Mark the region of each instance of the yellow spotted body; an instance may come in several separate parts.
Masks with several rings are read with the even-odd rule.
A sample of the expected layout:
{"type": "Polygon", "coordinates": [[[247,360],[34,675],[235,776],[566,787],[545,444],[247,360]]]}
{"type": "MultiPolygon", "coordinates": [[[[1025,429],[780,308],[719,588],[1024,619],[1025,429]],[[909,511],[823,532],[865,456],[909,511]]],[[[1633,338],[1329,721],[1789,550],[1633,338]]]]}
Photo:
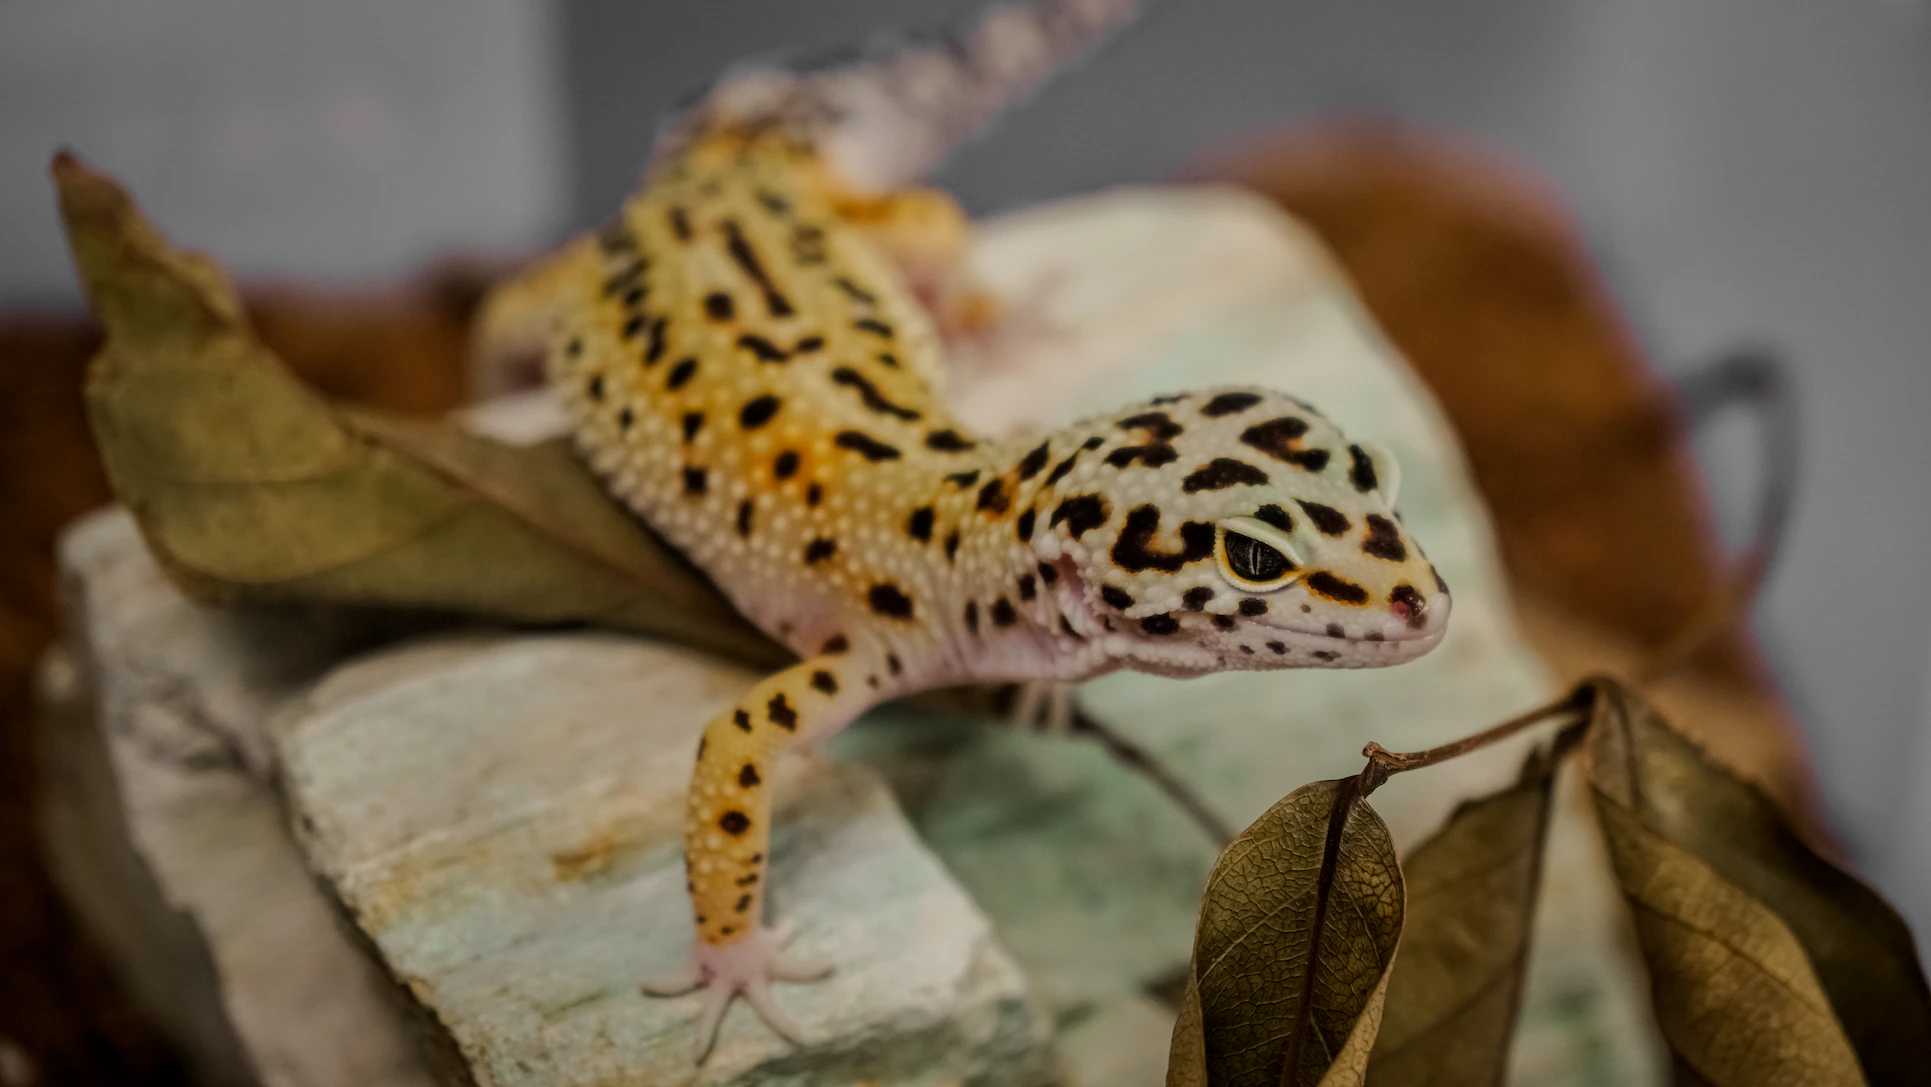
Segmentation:
{"type": "MultiPolygon", "coordinates": [[[[787,748],[826,737],[878,702],[929,687],[981,682],[1076,681],[1122,667],[1182,677],[1223,670],[1388,666],[1427,652],[1442,636],[1448,591],[1394,514],[1395,466],[1385,454],[1349,439],[1309,404],[1266,388],[1181,391],[1019,442],[993,441],[958,424],[943,405],[941,335],[990,311],[956,276],[965,223],[948,199],[905,181],[859,187],[852,178],[890,176],[899,159],[852,137],[853,117],[904,137],[903,103],[943,97],[879,95],[875,71],[805,80],[754,75],[725,86],[674,138],[617,217],[498,295],[491,310],[547,312],[549,381],[570,412],[580,452],[622,501],[705,571],[751,620],[797,653],[801,662],[761,681],[705,728],[689,795],[684,851],[698,942],[691,967],[655,992],[706,988],[700,1047],[735,993],[747,996],[766,1020],[789,1034],[764,987],[813,974],[780,954],[781,936],[761,923],[770,843],[772,761],[787,748]]],[[[988,15],[976,37],[882,62],[902,84],[908,71],[991,98],[1037,76],[1042,65],[1124,17],[1121,0],[1049,0],[988,15]],[[1000,67],[1022,30],[1033,35],[1024,65],[1000,67]]]]}

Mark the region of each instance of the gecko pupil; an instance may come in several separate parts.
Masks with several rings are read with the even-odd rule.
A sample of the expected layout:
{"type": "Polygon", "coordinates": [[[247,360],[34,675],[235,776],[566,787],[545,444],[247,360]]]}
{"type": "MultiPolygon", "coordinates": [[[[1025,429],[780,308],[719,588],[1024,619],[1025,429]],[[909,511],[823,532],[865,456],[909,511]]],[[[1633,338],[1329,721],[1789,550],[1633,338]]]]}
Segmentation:
{"type": "Polygon", "coordinates": [[[1251,537],[1228,531],[1225,535],[1225,550],[1229,568],[1237,575],[1252,582],[1263,583],[1278,579],[1291,569],[1289,562],[1280,551],[1251,537]]]}

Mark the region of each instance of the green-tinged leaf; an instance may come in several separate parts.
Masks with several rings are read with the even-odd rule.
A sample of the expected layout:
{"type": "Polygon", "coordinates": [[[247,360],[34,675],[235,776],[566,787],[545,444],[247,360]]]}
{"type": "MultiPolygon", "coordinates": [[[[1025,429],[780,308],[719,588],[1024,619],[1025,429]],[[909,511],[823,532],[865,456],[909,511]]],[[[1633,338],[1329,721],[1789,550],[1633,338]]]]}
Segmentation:
{"type": "Polygon", "coordinates": [[[1232,842],[1215,864],[1204,893],[1189,980],[1170,1049],[1169,1087],[1349,1087],[1363,1082],[1403,921],[1402,877],[1386,825],[1358,793],[1358,778],[1304,785],[1277,804],[1232,842]]]}
{"type": "Polygon", "coordinates": [[[1622,892],[1631,904],[1652,983],[1656,1015],[1679,1063],[1714,1087],[1921,1082],[1931,1026],[1931,1001],[1907,927],[1872,891],[1810,850],[1764,795],[1714,762],[1622,686],[1598,679],[1585,766],[1622,892]]]}
{"type": "Polygon", "coordinates": [[[1525,975],[1553,788],[1562,757],[1580,736],[1574,729],[1564,732],[1555,745],[1532,752],[1514,785],[1458,807],[1440,831],[1414,849],[1402,865],[1408,899],[1398,964],[1394,970],[1367,1081],[1374,1087],[1437,1085],[1480,1087],[1503,1082],[1525,975]]]}
{"type": "Polygon", "coordinates": [[[251,333],[232,287],[212,262],[171,248],[116,183],[63,154],[53,166],[71,248],[107,341],[89,371],[86,404],[109,478],[162,564],[191,594],[219,602],[295,600],[453,610],[539,623],[591,621],[663,636],[761,663],[789,656],[746,622],[701,574],[619,507],[561,443],[515,448],[442,425],[385,419],[334,408],[303,387],[251,333]]]}

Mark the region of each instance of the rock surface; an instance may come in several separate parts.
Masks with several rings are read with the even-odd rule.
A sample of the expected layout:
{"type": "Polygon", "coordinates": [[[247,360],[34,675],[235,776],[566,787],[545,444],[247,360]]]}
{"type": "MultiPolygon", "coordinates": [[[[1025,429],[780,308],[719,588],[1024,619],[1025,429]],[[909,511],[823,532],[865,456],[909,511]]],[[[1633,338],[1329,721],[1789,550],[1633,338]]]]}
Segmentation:
{"type": "MultiPolygon", "coordinates": [[[[1037,1081],[1048,1074],[1045,1022],[1056,1026],[1066,1083],[1159,1082],[1171,1013],[1150,996],[1184,967],[1211,844],[1150,786],[1087,743],[881,709],[834,743],[832,754],[888,781],[918,837],[867,771],[796,766],[774,853],[772,915],[800,923],[800,950],[837,959],[841,972],[812,990],[780,986],[777,997],[819,1044],[791,1051],[736,1008],[702,1076],[690,1069],[685,1033],[694,1002],[644,1000],[635,983],[689,946],[675,838],[683,779],[700,724],[750,680],[745,673],[669,648],[602,635],[445,633],[359,659],[321,680],[334,662],[392,632],[366,614],[211,612],[186,603],[160,577],[120,513],[74,527],[62,551],[113,778],[94,776],[94,811],[114,783],[136,853],[193,930],[169,945],[129,935],[123,955],[148,958],[154,1000],[202,954],[207,978],[176,1016],[212,1066],[241,1066],[274,1083],[924,1083],[1037,1081]]],[[[1548,696],[1551,683],[1515,625],[1480,505],[1442,418],[1305,234],[1254,197],[1210,190],[1123,192],[1036,209],[991,226],[977,254],[980,274],[1023,304],[1010,337],[961,363],[954,394],[971,421],[996,431],[1053,422],[1141,395],[1207,383],[1258,381],[1308,396],[1350,430],[1392,447],[1403,465],[1403,514],[1456,591],[1456,619],[1437,653],[1391,672],[1235,674],[1182,683],[1122,674],[1084,687],[1085,705],[1166,758],[1237,825],[1305,781],[1355,771],[1366,739],[1407,750],[1454,738],[1548,696]]],[[[1594,842],[1570,806],[1556,826],[1513,1080],[1535,1084],[1652,1083],[1655,1051],[1594,842]]],[[[1519,748],[1404,776],[1374,797],[1404,848],[1427,833],[1460,799],[1512,777],[1519,748]]],[[[133,881],[93,881],[94,916],[127,913],[133,881]]],[[[113,850],[78,846],[73,871],[113,850]]]]}

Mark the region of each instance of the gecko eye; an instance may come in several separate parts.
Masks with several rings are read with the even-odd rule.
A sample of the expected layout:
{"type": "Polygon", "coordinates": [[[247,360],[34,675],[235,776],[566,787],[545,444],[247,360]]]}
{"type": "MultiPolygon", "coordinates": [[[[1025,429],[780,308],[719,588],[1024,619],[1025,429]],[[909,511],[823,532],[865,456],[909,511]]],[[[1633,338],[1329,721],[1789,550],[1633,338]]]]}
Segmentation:
{"type": "Polygon", "coordinates": [[[1282,587],[1300,575],[1299,557],[1276,529],[1242,518],[1219,526],[1216,555],[1221,572],[1231,585],[1249,591],[1264,592],[1282,587]],[[1271,542],[1257,537],[1262,535],[1276,537],[1271,542]]]}

